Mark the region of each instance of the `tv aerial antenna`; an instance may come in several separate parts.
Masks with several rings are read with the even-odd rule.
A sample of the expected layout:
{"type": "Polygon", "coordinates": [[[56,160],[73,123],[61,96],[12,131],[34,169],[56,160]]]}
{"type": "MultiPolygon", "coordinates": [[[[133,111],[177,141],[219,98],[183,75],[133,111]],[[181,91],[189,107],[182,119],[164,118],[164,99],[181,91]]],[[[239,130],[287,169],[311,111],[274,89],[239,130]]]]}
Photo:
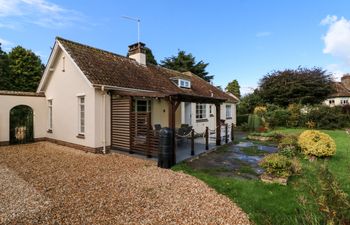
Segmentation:
{"type": "Polygon", "coordinates": [[[131,20],[132,21],[137,22],[138,39],[138,44],[140,41],[140,26],[141,20],[139,18],[135,18],[127,16],[122,16],[123,19],[131,20]]]}

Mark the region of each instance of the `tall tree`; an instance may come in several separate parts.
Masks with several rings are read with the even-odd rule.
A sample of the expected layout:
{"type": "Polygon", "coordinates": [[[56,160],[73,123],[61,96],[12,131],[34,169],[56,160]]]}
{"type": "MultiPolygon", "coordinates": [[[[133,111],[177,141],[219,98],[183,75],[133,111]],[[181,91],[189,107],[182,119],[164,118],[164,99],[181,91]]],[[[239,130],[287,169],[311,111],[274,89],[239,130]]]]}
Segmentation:
{"type": "Polygon", "coordinates": [[[153,54],[151,49],[146,47],[145,46],[146,56],[146,64],[158,65],[156,64],[158,64],[153,54]]]}
{"type": "Polygon", "coordinates": [[[41,62],[40,57],[35,54],[30,50],[28,50],[20,46],[17,46],[11,50],[8,55],[10,62],[10,72],[11,90],[20,91],[35,91],[40,81],[43,71],[42,63],[41,62]]]}
{"type": "Polygon", "coordinates": [[[286,106],[292,103],[309,104],[318,104],[325,100],[329,94],[333,92],[331,75],[324,70],[316,67],[309,69],[300,67],[294,70],[289,69],[280,71],[275,71],[263,77],[260,81],[259,88],[259,92],[263,100],[268,103],[276,104],[282,106],[286,106]]]}
{"type": "Polygon", "coordinates": [[[243,96],[240,100],[237,106],[237,113],[240,115],[253,113],[255,107],[258,106],[266,104],[263,101],[259,92],[256,88],[253,93],[249,93],[249,94],[243,96]]]}
{"type": "Polygon", "coordinates": [[[161,61],[161,65],[164,67],[171,69],[176,70],[180,72],[185,72],[189,71],[195,74],[205,80],[209,82],[213,79],[214,75],[207,75],[210,74],[206,71],[206,67],[210,64],[208,63],[204,63],[202,60],[198,62],[197,63],[195,58],[191,53],[187,54],[185,51],[179,50],[177,55],[166,58],[165,59],[161,61]]]}
{"type": "Polygon", "coordinates": [[[237,80],[236,79],[228,83],[227,87],[224,89],[228,92],[231,93],[237,97],[240,98],[241,96],[240,90],[240,86],[237,80]]]}
{"type": "Polygon", "coordinates": [[[1,42],[0,45],[0,90],[9,90],[9,76],[10,72],[9,65],[9,61],[8,54],[2,50],[1,46],[1,42]]]}

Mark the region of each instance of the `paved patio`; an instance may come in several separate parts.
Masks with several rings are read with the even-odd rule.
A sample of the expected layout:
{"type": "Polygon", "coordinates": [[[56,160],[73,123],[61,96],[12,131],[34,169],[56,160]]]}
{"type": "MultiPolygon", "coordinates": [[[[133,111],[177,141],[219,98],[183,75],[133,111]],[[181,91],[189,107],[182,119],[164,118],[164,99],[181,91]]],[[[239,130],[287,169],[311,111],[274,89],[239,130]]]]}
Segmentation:
{"type": "MultiPolygon", "coordinates": [[[[205,139],[202,137],[197,137],[196,139],[195,137],[194,149],[195,155],[193,156],[191,154],[191,141],[190,139],[182,138],[177,140],[176,159],[176,163],[178,163],[187,159],[188,159],[206,152],[205,147],[205,139]]],[[[213,149],[217,147],[216,144],[215,134],[211,134],[209,140],[209,150],[213,149]]],[[[235,131],[234,136],[235,134],[235,140],[238,140],[242,138],[246,135],[244,132],[239,131],[235,131]]],[[[221,145],[225,144],[225,138],[223,135],[221,139],[221,145]]],[[[231,141],[231,135],[229,134],[228,139],[229,144],[231,141]]]]}

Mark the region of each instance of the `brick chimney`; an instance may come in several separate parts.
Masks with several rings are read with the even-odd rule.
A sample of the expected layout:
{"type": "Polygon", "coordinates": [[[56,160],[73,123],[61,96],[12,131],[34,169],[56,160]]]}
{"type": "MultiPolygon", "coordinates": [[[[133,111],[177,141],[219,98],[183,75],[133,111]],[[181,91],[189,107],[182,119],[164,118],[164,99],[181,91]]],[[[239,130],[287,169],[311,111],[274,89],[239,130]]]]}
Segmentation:
{"type": "Polygon", "coordinates": [[[129,48],[128,53],[128,57],[134,59],[141,65],[146,65],[146,55],[145,44],[141,42],[139,42],[128,46],[129,48]]]}
{"type": "Polygon", "coordinates": [[[350,90],[350,74],[346,74],[344,75],[343,75],[342,79],[341,77],[341,82],[346,88],[350,90]]]}

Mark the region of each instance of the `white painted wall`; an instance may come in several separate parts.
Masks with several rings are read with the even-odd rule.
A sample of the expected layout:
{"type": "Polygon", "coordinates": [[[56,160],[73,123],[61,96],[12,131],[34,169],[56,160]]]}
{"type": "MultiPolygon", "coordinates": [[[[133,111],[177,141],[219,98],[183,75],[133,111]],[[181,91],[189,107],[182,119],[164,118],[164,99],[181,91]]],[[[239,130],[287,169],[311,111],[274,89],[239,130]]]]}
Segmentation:
{"type": "Polygon", "coordinates": [[[10,110],[14,107],[18,105],[25,105],[29,106],[33,109],[34,117],[34,138],[40,138],[45,137],[46,133],[47,126],[47,111],[46,102],[44,97],[20,96],[0,95],[0,142],[5,142],[9,141],[9,135],[10,123],[9,125],[10,110]]]}
{"type": "Polygon", "coordinates": [[[331,98],[327,99],[323,102],[324,104],[332,107],[333,106],[340,106],[345,105],[340,102],[343,100],[348,100],[348,101],[350,105],[350,97],[334,97],[336,98],[331,98]],[[331,99],[332,100],[334,100],[334,104],[330,104],[331,99]]]}
{"type": "Polygon", "coordinates": [[[54,71],[48,74],[49,78],[47,85],[43,88],[45,89],[46,100],[52,99],[53,121],[53,126],[52,133],[47,133],[47,137],[63,141],[90,147],[94,147],[98,146],[95,130],[96,115],[95,100],[96,97],[95,90],[88,82],[86,77],[81,73],[79,69],[74,63],[70,56],[61,50],[59,50],[56,60],[51,67],[54,71]],[[77,138],[79,125],[78,118],[78,95],[85,95],[85,139],[77,138]]]}
{"type": "Polygon", "coordinates": [[[111,144],[111,96],[107,94],[106,95],[106,102],[105,104],[106,108],[104,111],[103,106],[103,92],[100,90],[96,90],[95,93],[95,126],[96,130],[95,135],[95,147],[103,147],[103,130],[105,127],[106,142],[106,146],[110,146],[111,144]],[[105,113],[106,122],[106,126],[103,125],[103,113],[105,113]]]}
{"type": "MultiPolygon", "coordinates": [[[[198,122],[196,118],[196,103],[191,103],[191,121],[193,128],[197,133],[201,133],[205,131],[205,129],[207,126],[212,130],[216,128],[216,108],[214,104],[211,104],[212,109],[212,113],[211,114],[214,116],[210,116],[210,108],[210,104],[206,104],[206,109],[207,115],[206,116],[207,121],[202,122],[198,122]]],[[[221,111],[221,119],[225,120],[225,123],[230,124],[235,123],[236,125],[236,104],[228,103],[224,103],[220,105],[221,111]],[[230,119],[226,118],[226,104],[230,104],[232,108],[232,118],[230,119]]],[[[181,123],[185,123],[185,116],[186,118],[184,107],[185,103],[181,103],[179,107],[181,108],[181,115],[180,113],[181,119],[181,123]]]]}

